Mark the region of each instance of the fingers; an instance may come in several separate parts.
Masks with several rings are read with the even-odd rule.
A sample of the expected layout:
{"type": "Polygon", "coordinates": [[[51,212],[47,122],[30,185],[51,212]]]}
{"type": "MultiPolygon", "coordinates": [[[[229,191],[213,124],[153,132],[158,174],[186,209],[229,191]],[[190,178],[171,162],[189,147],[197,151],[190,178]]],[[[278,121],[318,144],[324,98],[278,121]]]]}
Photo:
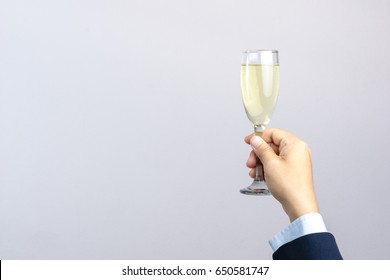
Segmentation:
{"type": "Polygon", "coordinates": [[[272,143],[280,148],[281,144],[282,146],[288,142],[288,140],[294,140],[298,139],[297,137],[290,133],[286,131],[279,129],[274,128],[270,128],[265,130],[262,137],[267,143],[272,143]]]}
{"type": "Polygon", "coordinates": [[[279,129],[271,128],[265,130],[261,139],[259,136],[253,137],[256,135],[253,133],[246,136],[244,140],[246,143],[251,145],[253,149],[249,155],[246,165],[251,169],[249,173],[250,177],[255,177],[255,169],[260,159],[263,164],[267,165],[267,161],[274,159],[279,156],[280,152],[289,142],[297,139],[297,137],[287,132],[279,129]]]}
{"type": "MultiPolygon", "coordinates": [[[[274,128],[268,128],[264,130],[262,137],[267,143],[272,143],[276,145],[278,147],[283,140],[283,139],[288,138],[297,138],[297,137],[290,133],[286,131],[280,129],[274,128]]],[[[254,136],[254,133],[251,134],[246,136],[244,140],[248,144],[250,143],[250,139],[254,136]]]]}
{"type": "Polygon", "coordinates": [[[253,136],[250,140],[250,146],[251,144],[253,150],[264,166],[267,166],[270,161],[276,159],[277,159],[277,155],[274,151],[271,146],[266,143],[261,137],[257,136],[253,136]]]}
{"type": "Polygon", "coordinates": [[[249,176],[253,178],[255,178],[256,174],[256,168],[252,168],[249,173],[249,176]]]}
{"type": "Polygon", "coordinates": [[[249,135],[247,135],[244,139],[244,140],[248,145],[250,143],[250,139],[254,136],[254,133],[253,133],[249,135]]]}
{"type": "MultiPolygon", "coordinates": [[[[263,139],[267,142],[277,155],[279,155],[279,146],[272,142],[272,138],[271,141],[268,141],[264,139],[264,135],[263,134],[263,139]]],[[[254,135],[254,133],[253,133],[249,135],[244,138],[244,141],[248,144],[250,144],[250,140],[254,135]]],[[[272,129],[268,129],[265,131],[270,130],[272,129]]]]}
{"type": "Polygon", "coordinates": [[[251,151],[248,158],[247,163],[246,162],[247,167],[251,168],[255,168],[257,164],[258,160],[258,159],[253,151],[251,151]]]}
{"type": "Polygon", "coordinates": [[[279,146],[278,146],[273,143],[268,143],[269,145],[274,151],[278,156],[279,154],[279,146]]]}

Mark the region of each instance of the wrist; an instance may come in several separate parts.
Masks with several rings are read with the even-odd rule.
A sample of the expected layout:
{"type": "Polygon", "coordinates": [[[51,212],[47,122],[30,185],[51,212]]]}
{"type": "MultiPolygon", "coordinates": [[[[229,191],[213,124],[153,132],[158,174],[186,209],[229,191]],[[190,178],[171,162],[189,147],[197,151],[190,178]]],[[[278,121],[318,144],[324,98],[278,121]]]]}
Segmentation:
{"type": "Polygon", "coordinates": [[[299,218],[307,214],[319,214],[319,210],[318,208],[314,208],[310,210],[309,209],[304,211],[297,211],[293,213],[289,214],[288,214],[290,222],[292,223],[293,222],[299,218]]]}
{"type": "Polygon", "coordinates": [[[296,203],[296,202],[290,207],[284,207],[285,211],[289,218],[291,222],[296,221],[295,220],[304,215],[312,213],[319,213],[319,209],[318,205],[315,200],[314,202],[308,203],[296,203]]]}

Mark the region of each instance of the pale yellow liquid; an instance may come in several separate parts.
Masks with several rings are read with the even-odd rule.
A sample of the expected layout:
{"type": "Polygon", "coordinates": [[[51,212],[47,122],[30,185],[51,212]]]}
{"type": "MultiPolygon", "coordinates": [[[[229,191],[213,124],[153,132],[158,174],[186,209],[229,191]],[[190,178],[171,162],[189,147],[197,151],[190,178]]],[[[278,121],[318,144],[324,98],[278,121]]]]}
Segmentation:
{"type": "Polygon", "coordinates": [[[270,121],[272,115],[276,104],[279,91],[279,65],[259,65],[256,64],[252,65],[241,65],[241,86],[244,106],[249,120],[256,126],[266,127],[270,121]]]}

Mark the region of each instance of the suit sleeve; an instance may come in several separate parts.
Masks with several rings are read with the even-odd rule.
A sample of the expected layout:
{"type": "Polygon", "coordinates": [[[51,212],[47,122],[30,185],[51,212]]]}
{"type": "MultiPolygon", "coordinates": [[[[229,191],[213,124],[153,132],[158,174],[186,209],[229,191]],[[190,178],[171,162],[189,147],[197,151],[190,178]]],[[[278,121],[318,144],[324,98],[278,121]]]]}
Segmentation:
{"type": "Polygon", "coordinates": [[[319,233],[316,233],[305,235],[289,242],[281,246],[278,250],[273,253],[273,259],[276,260],[342,260],[342,257],[339,251],[336,241],[334,237],[331,233],[327,232],[323,232],[319,233]]]}

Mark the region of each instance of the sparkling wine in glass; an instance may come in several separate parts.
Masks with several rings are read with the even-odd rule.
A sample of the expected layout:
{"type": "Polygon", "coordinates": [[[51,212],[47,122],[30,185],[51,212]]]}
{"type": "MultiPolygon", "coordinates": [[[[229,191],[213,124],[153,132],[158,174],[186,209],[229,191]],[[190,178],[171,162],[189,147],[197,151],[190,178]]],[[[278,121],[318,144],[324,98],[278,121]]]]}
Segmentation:
{"type": "MultiPolygon", "coordinates": [[[[255,134],[261,137],[263,132],[269,123],[276,104],[279,91],[279,62],[277,50],[249,50],[243,52],[242,56],[241,71],[241,85],[243,102],[248,119],[252,122],[255,134]]],[[[240,190],[240,193],[252,195],[271,195],[265,181],[263,165],[259,162],[256,168],[256,175],[252,184],[248,187],[240,190]]]]}

